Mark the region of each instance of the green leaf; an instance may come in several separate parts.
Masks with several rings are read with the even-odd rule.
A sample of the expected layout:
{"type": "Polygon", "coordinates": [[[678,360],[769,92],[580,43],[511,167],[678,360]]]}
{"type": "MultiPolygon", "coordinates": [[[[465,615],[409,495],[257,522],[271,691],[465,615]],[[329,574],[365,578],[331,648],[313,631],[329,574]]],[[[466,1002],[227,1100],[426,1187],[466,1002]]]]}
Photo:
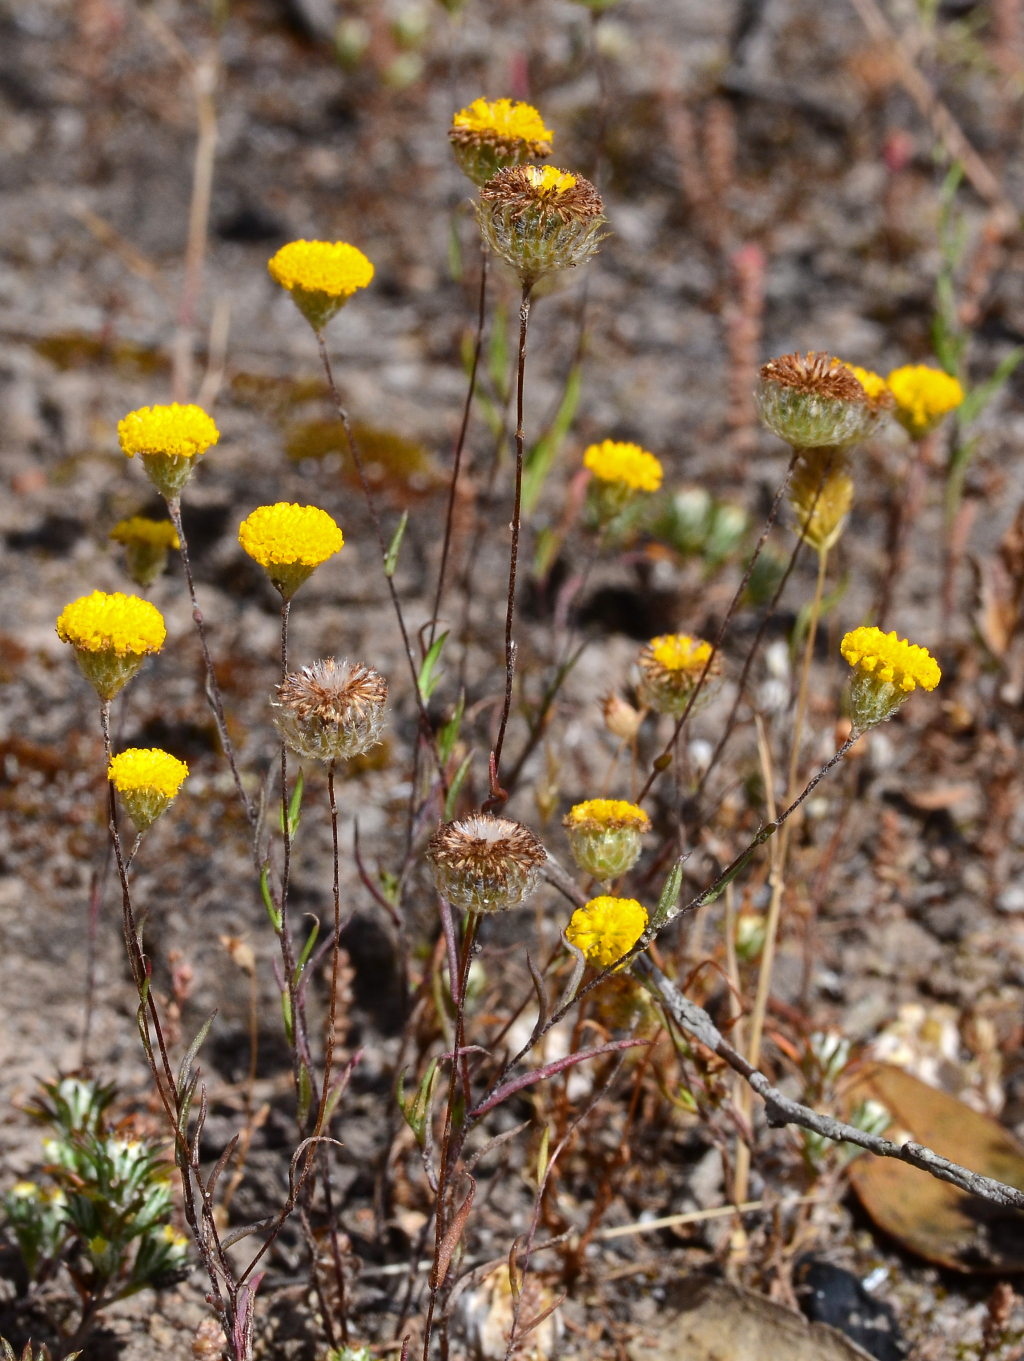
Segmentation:
{"type": "Polygon", "coordinates": [[[284,1025],[287,1040],[290,1046],[293,1041],[293,1028],[291,998],[289,993],[286,988],[281,994],[282,1010],[284,1025]]]}
{"type": "Polygon", "coordinates": [[[447,796],[445,802],[444,819],[447,823],[454,815],[457,799],[469,770],[474,753],[470,751],[464,759],[450,782],[447,796]]]}
{"type": "MultiPolygon", "coordinates": [[[[288,832],[289,840],[294,839],[298,829],[301,818],[301,806],[304,788],[304,777],[300,767],[295,787],[288,808],[288,832]]],[[[284,833],[284,811],[282,806],[279,810],[279,825],[283,835],[284,833]]]]}
{"type": "Polygon", "coordinates": [[[443,673],[433,674],[450,631],[446,631],[435,640],[424,658],[417,680],[417,684],[420,695],[424,703],[428,702],[442,678],[443,673]]]}
{"type": "Polygon", "coordinates": [[[188,1076],[191,1066],[207,1036],[217,1013],[216,1008],[209,1016],[193,1040],[183,1059],[179,1069],[177,1086],[178,1096],[181,1096],[185,1081],[188,1076]]]}
{"type": "Polygon", "coordinates": [[[297,1112],[297,1118],[300,1125],[304,1124],[308,1115],[311,1103],[311,1084],[310,1075],[305,1063],[300,1061],[297,1112]]]}
{"type": "Polygon", "coordinates": [[[451,718],[441,727],[437,735],[438,751],[442,763],[446,763],[450,757],[458,738],[465,705],[465,691],[463,688],[451,718]]]}
{"type": "Polygon", "coordinates": [[[550,1127],[545,1125],[538,1152],[536,1175],[536,1182],[539,1188],[543,1183],[547,1170],[549,1155],[550,1127]]]}
{"type": "Polygon", "coordinates": [[[280,935],[282,927],[281,915],[274,904],[269,883],[269,860],[264,862],[260,875],[260,887],[264,903],[272,925],[276,933],[280,935]]]}
{"type": "Polygon", "coordinates": [[[461,240],[459,232],[459,221],[457,216],[453,216],[449,223],[448,242],[448,267],[451,278],[456,283],[461,282],[464,273],[461,240]]]}
{"type": "Polygon", "coordinates": [[[384,868],[378,867],[378,877],[383,895],[392,906],[397,906],[401,884],[400,877],[384,868]]]}
{"type": "Polygon", "coordinates": [[[1024,358],[1024,347],[1016,347],[999,364],[990,379],[972,389],[964,399],[957,411],[957,421],[963,429],[980,416],[988,404],[997,394],[1024,358]]]}
{"type": "Polygon", "coordinates": [[[511,376],[508,340],[508,312],[505,303],[499,303],[495,308],[488,345],[487,364],[488,372],[500,401],[507,402],[511,392],[511,376]]]}
{"type": "Polygon", "coordinates": [[[686,857],[680,857],[676,861],[665,883],[656,909],[650,924],[652,929],[658,930],[669,920],[676,910],[681,891],[683,876],[683,869],[686,857]]]}
{"type": "Polygon", "coordinates": [[[303,970],[317,938],[320,927],[319,919],[312,917],[313,925],[295,968],[294,982],[297,986],[303,970]]]}
{"type": "Polygon", "coordinates": [[[404,1086],[405,1068],[399,1074],[396,1085],[396,1099],[403,1116],[412,1131],[420,1147],[425,1147],[427,1128],[435,1091],[440,1073],[438,1061],[435,1057],[430,1061],[415,1097],[410,1101],[406,1099],[404,1086]]]}
{"type": "Polygon", "coordinates": [[[384,564],[384,574],[389,580],[394,576],[397,566],[401,546],[408,521],[408,510],[405,510],[393,535],[386,554],[384,564]]]}
{"type": "MultiPolygon", "coordinates": [[[[807,601],[801,607],[790,640],[791,655],[795,655],[808,635],[813,608],[813,601],[807,601]]],[[[833,590],[822,598],[819,617],[823,619],[841,602],[850,584],[850,572],[845,572],[833,590]]]]}
{"type": "Polygon", "coordinates": [[[538,441],[529,451],[524,462],[524,470],[522,494],[522,514],[529,517],[535,507],[547,477],[553,467],[574,419],[580,398],[582,382],[582,364],[576,363],[570,371],[558,410],[551,424],[538,441]]]}

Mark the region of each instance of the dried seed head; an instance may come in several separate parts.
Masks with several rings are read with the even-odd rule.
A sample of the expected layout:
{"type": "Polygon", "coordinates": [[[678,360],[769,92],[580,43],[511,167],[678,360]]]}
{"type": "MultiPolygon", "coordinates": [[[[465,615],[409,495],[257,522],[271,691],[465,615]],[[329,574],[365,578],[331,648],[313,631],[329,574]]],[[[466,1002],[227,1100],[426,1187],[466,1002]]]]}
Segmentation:
{"type": "Polygon", "coordinates": [[[544,275],[585,262],[596,250],[601,238],[600,229],[604,221],[602,199],[590,181],[556,168],[525,165],[502,169],[480,189],[479,216],[481,231],[488,246],[515,269],[524,285],[530,286],[544,275]]]}
{"type": "Polygon", "coordinates": [[[362,664],[326,658],[287,676],[279,687],[274,720],[286,744],[301,757],[328,762],[350,758],[361,754],[378,744],[385,721],[385,705],[388,691],[387,682],[376,670],[362,664]]]}
{"type": "Polygon", "coordinates": [[[456,907],[479,912],[503,911],[518,905],[535,890],[546,855],[544,847],[529,829],[519,823],[485,814],[475,814],[461,820],[440,826],[430,841],[426,854],[433,867],[437,890],[456,907]]]}
{"type": "Polygon", "coordinates": [[[805,355],[795,352],[770,361],[762,367],[756,398],[762,420],[766,427],[795,448],[808,449],[826,445],[840,447],[857,442],[869,433],[877,417],[864,388],[850,367],[825,352],[809,352],[805,355]]]}
{"type": "Polygon", "coordinates": [[[837,542],[854,498],[854,484],[847,470],[845,454],[841,449],[822,447],[805,452],[798,461],[791,480],[788,495],[794,511],[796,533],[819,553],[828,550],[837,542]]]}

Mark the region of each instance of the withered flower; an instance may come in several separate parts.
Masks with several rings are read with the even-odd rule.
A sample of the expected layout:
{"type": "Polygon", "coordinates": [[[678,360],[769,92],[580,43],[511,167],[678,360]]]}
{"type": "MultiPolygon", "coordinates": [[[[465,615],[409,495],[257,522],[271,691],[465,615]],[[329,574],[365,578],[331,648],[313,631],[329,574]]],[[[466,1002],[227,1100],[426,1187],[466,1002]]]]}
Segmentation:
{"type": "Polygon", "coordinates": [[[795,352],[770,361],[762,367],[756,397],[762,421],[768,429],[797,449],[807,449],[825,446],[843,447],[863,439],[874,426],[879,414],[853,370],[826,352],[809,352],[805,355],[795,352]]]}
{"type": "Polygon", "coordinates": [[[437,889],[453,906],[476,912],[504,911],[518,905],[536,889],[546,854],[544,847],[533,833],[522,824],[488,814],[473,814],[461,820],[441,825],[430,841],[425,855],[432,865],[437,889]]]}
{"type": "Polygon", "coordinates": [[[275,705],[274,721],[285,743],[300,756],[325,762],[347,759],[367,751],[378,743],[385,723],[385,706],[388,690],[386,679],[372,668],[361,664],[327,658],[288,675],[278,688],[278,701],[275,705]]]}
{"type": "Polygon", "coordinates": [[[521,165],[502,169],[480,189],[479,216],[482,234],[488,246],[516,271],[525,287],[533,286],[543,275],[583,263],[592,255],[603,237],[599,230],[605,221],[601,196],[587,179],[550,166],[521,165]]]}

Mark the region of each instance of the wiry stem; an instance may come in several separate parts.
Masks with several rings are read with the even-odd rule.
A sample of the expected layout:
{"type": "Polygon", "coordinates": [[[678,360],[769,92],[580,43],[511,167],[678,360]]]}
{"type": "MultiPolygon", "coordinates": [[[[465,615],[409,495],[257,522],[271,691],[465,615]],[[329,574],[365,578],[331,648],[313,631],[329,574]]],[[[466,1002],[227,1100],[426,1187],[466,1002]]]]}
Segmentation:
{"type": "MultiPolygon", "coordinates": [[[[316,337],[319,351],[336,411],[342,423],[374,529],[383,564],[387,557],[387,546],[384,540],[380,518],[373,495],[366,477],[361,454],[353,433],[348,413],[342,402],[336,385],[322,332],[316,331],[316,337]]],[[[431,748],[437,768],[444,795],[448,792],[447,778],[423,699],[418,686],[418,670],[410,642],[401,606],[392,577],[384,573],[401,635],[404,649],[409,665],[423,733],[431,748]]]]}
{"type": "Polygon", "coordinates": [[[524,384],[527,334],[530,311],[532,284],[528,282],[523,285],[520,313],[520,331],[517,379],[516,472],[513,514],[511,526],[512,536],[505,631],[505,659],[506,681],[504,701],[497,738],[491,761],[492,772],[490,797],[484,804],[485,810],[500,805],[507,797],[501,789],[499,776],[500,762],[511,707],[515,662],[515,645],[513,639],[513,626],[521,513],[523,464],[524,460],[524,384]]]}
{"type": "Polygon", "coordinates": [[[238,793],[250,823],[255,822],[256,812],[244,788],[228,733],[222,699],[206,637],[203,616],[198,604],[188,551],[187,541],[182,525],[179,497],[166,498],[169,514],[179,539],[182,562],[192,606],[192,615],[200,641],[206,675],[206,696],[215,720],[222,749],[228,762],[238,793]]]}
{"type": "Polygon", "coordinates": [[[477,323],[472,364],[462,418],[454,452],[452,473],[447,506],[442,553],[430,629],[428,648],[433,645],[444,588],[452,534],[455,502],[463,452],[474,398],[478,368],[482,347],[486,308],[486,297],[489,251],[485,241],[481,240],[481,267],[477,323]]]}

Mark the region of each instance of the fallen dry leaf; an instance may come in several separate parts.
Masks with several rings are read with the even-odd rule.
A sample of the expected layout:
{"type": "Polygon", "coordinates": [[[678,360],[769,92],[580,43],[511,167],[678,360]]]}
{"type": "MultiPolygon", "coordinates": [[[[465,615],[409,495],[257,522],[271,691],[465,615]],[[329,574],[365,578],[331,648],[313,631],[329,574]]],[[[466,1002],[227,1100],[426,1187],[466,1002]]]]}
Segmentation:
{"type": "MultiPolygon", "coordinates": [[[[969,1195],[908,1165],[866,1154],[856,1159],[850,1169],[850,1181],[874,1224],[908,1248],[931,1261],[964,1272],[1007,1272],[1024,1270],[1024,1216],[969,1195]]],[[[1024,1149],[1000,1123],[889,1064],[868,1064],[843,1093],[849,1110],[868,1098],[880,1102],[892,1113],[893,1126],[936,1152],[971,1169],[1024,1190],[1024,1149]]]]}
{"type": "Polygon", "coordinates": [[[974,796],[976,792],[972,784],[963,783],[959,784],[942,784],[928,790],[904,791],[904,796],[909,803],[923,811],[936,811],[949,808],[974,796]]]}

